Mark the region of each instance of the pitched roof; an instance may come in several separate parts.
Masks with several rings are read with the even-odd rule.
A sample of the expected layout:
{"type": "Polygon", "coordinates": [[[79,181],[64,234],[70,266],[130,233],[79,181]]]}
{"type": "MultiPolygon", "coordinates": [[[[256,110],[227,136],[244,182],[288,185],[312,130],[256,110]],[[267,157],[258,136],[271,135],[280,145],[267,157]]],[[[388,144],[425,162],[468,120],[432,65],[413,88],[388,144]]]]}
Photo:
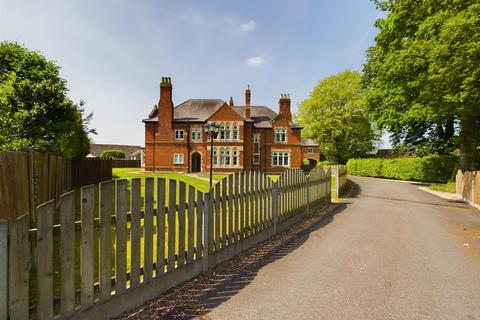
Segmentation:
{"type": "Polygon", "coordinates": [[[91,143],[90,146],[90,154],[94,156],[100,156],[102,152],[109,150],[119,150],[124,151],[127,157],[139,150],[140,150],[144,147],[140,146],[134,145],[128,145],[106,144],[97,144],[91,143]]]}
{"type": "Polygon", "coordinates": [[[310,138],[301,137],[301,144],[302,146],[315,147],[319,146],[319,143],[314,140],[310,138]]]}
{"type": "MultiPolygon", "coordinates": [[[[220,99],[189,99],[174,108],[174,120],[177,121],[204,122],[221,107],[227,102],[220,99]]],[[[253,121],[256,128],[271,128],[271,121],[279,115],[271,109],[265,106],[251,106],[251,114],[249,118],[245,118],[245,106],[234,106],[231,108],[247,121],[253,121]]],[[[148,119],[142,120],[145,122],[154,122],[158,121],[158,111],[156,106],[149,115],[148,119]]],[[[299,129],[303,127],[293,123],[292,128],[299,129]]]]}

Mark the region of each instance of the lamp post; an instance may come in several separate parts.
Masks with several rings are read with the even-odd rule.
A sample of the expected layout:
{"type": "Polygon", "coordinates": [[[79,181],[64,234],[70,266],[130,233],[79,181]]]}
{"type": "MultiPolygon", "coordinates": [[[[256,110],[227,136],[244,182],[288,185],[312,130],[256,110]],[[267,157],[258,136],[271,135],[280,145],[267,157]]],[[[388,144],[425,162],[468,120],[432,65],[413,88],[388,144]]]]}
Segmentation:
{"type": "Polygon", "coordinates": [[[216,124],[218,123],[212,122],[214,123],[206,123],[204,126],[205,132],[210,134],[211,141],[210,162],[210,189],[212,188],[212,184],[213,164],[213,144],[214,140],[217,136],[220,130],[220,125],[216,124]]]}

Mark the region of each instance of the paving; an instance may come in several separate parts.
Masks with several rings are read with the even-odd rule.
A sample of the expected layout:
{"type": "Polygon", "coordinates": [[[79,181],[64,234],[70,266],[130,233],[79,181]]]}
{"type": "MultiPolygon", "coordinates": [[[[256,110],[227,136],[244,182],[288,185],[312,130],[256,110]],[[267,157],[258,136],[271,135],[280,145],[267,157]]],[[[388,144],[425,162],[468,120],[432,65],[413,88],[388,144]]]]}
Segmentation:
{"type": "Polygon", "coordinates": [[[215,305],[201,319],[480,319],[480,212],[456,200],[443,199],[421,190],[414,184],[369,178],[349,177],[357,190],[354,197],[345,199],[333,217],[310,231],[285,254],[264,264],[237,290],[218,292],[203,298],[215,305]]]}

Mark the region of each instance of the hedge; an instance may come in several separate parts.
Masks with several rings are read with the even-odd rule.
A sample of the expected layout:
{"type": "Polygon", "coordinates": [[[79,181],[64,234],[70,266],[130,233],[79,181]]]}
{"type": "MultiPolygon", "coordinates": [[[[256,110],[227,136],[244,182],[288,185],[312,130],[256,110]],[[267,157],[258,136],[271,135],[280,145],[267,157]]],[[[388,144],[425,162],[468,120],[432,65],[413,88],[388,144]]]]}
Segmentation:
{"type": "Polygon", "coordinates": [[[347,170],[348,174],[360,176],[378,177],[402,180],[429,182],[438,182],[445,183],[453,178],[458,168],[458,158],[454,156],[429,156],[425,157],[413,157],[405,158],[383,159],[374,158],[368,159],[350,159],[347,163],[347,170]]]}
{"type": "Polygon", "coordinates": [[[102,158],[123,159],[126,157],[125,152],[124,152],[120,150],[105,150],[107,151],[103,151],[100,156],[102,158]]]}

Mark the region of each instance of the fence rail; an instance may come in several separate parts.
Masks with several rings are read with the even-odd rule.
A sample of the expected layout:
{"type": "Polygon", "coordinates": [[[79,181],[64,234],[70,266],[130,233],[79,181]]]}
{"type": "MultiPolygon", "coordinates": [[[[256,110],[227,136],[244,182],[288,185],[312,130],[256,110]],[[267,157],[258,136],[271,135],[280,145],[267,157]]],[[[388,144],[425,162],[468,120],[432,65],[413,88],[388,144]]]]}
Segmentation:
{"type": "Polygon", "coordinates": [[[475,207],[480,209],[480,171],[464,172],[458,170],[456,177],[456,193],[460,195],[464,201],[470,204],[475,207]]]}
{"type": "Polygon", "coordinates": [[[261,172],[241,172],[230,175],[219,182],[206,194],[180,181],[155,178],[107,181],[63,194],[54,207],[52,200],[37,207],[37,224],[35,229],[29,229],[29,213],[8,222],[0,221],[0,256],[8,252],[8,269],[0,262],[0,297],[8,297],[8,301],[0,300],[0,318],[21,319],[32,317],[41,320],[58,316],[63,319],[107,318],[132,308],[187,280],[277,234],[330,201],[330,169],[314,168],[307,177],[300,169],[285,171],[275,183],[261,172]],[[8,227],[10,240],[8,246],[3,238],[8,227]],[[35,253],[30,250],[30,241],[35,242],[35,253]],[[29,267],[32,260],[37,268],[29,267]]]}

